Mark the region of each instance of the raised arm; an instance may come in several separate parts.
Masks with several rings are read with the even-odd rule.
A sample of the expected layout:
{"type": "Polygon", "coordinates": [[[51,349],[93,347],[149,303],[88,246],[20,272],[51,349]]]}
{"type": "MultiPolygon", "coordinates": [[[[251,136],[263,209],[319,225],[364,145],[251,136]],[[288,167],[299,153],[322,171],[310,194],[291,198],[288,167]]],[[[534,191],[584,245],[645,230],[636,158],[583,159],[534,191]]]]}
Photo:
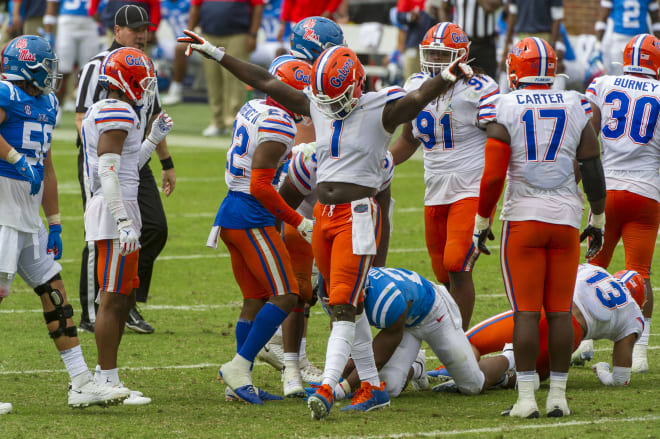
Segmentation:
{"type": "Polygon", "coordinates": [[[216,47],[200,36],[189,30],[184,30],[185,37],[177,38],[178,42],[189,44],[185,54],[189,57],[193,50],[208,58],[215,60],[241,81],[267,94],[293,113],[309,116],[309,100],[304,93],[280,81],[266,70],[261,67],[241,60],[226,53],[224,48],[216,47]]]}

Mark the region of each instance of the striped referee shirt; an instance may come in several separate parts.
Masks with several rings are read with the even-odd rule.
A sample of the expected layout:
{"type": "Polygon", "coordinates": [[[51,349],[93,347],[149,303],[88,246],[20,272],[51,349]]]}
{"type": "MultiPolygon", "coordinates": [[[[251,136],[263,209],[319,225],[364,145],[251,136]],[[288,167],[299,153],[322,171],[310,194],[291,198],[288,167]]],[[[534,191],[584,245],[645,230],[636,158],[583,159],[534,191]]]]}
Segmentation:
{"type": "Polygon", "coordinates": [[[455,5],[454,22],[461,27],[470,39],[476,39],[492,37],[496,34],[496,12],[488,13],[479,5],[477,0],[449,0],[455,5]]]}

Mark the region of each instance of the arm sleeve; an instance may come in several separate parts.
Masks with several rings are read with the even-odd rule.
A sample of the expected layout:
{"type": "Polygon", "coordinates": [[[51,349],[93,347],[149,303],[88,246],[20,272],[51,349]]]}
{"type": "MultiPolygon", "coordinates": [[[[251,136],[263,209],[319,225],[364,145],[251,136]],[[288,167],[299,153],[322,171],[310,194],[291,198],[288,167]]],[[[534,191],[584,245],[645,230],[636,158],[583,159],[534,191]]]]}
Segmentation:
{"type": "Polygon", "coordinates": [[[250,194],[254,196],[267,210],[277,218],[296,228],[302,221],[303,217],[288,205],[275,189],[271,183],[275,175],[275,169],[252,169],[250,184],[250,194]]]}
{"type": "Polygon", "coordinates": [[[510,146],[504,142],[493,138],[488,138],[486,143],[485,152],[485,165],[480,185],[480,194],[478,204],[478,214],[485,218],[490,217],[503,189],[511,153],[510,146]]]}
{"type": "Polygon", "coordinates": [[[120,168],[120,155],[113,153],[107,153],[99,156],[98,163],[98,167],[99,177],[101,181],[101,186],[104,198],[107,205],[116,222],[119,222],[119,220],[128,217],[121,196],[121,191],[118,176],[120,168]]]}

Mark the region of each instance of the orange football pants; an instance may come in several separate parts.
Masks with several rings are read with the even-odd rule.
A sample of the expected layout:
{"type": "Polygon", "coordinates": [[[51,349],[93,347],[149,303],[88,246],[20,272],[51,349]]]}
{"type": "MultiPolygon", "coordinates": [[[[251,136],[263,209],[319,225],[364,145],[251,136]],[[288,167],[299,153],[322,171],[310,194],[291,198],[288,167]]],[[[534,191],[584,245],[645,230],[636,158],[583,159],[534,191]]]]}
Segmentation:
{"type": "Polygon", "coordinates": [[[424,210],[425,224],[425,234],[427,247],[431,260],[432,268],[437,280],[442,283],[449,283],[448,272],[471,272],[475,259],[475,250],[472,240],[474,225],[474,219],[477,212],[478,197],[469,197],[450,204],[444,205],[425,206],[424,210]]]}
{"type": "Polygon", "coordinates": [[[95,241],[98,258],[96,263],[96,267],[100,290],[108,292],[117,292],[123,295],[130,295],[133,289],[139,287],[139,279],[137,274],[139,255],[139,250],[124,256],[120,256],[119,245],[119,239],[102,240],[95,241]]]}
{"type": "Polygon", "coordinates": [[[314,259],[311,246],[300,234],[297,229],[287,223],[283,223],[283,237],[285,244],[290,256],[293,271],[298,285],[300,296],[303,301],[309,301],[312,297],[313,287],[311,283],[311,278],[314,259]]]}
{"type": "Polygon", "coordinates": [[[616,246],[622,237],[625,255],[625,269],[639,272],[644,278],[648,279],[650,275],[650,270],[660,222],[660,203],[652,199],[627,191],[607,190],[605,214],[606,222],[603,247],[597,255],[588,262],[608,269],[616,246]]]}
{"type": "MultiPolygon", "coordinates": [[[[352,221],[351,204],[325,205],[317,202],[314,209],[315,223],[312,244],[314,258],[320,273],[329,287],[327,291],[330,305],[351,304],[355,307],[362,298],[363,289],[369,269],[372,265],[375,255],[353,255],[352,236],[352,221]]],[[[370,197],[372,216],[377,245],[380,239],[381,226],[380,209],[376,202],[370,197]]]]}
{"type": "MultiPolygon", "coordinates": [[[[469,341],[479,352],[482,356],[493,352],[497,352],[501,351],[505,343],[512,343],[514,322],[513,315],[513,311],[508,311],[496,315],[481,322],[470,329],[466,334],[469,341]]],[[[539,324],[539,351],[536,363],[536,369],[542,381],[549,376],[548,326],[547,320],[543,311],[541,317],[539,324]]],[[[583,338],[583,331],[576,319],[572,317],[574,337],[572,351],[576,350],[583,338]]]]}
{"type": "Polygon", "coordinates": [[[229,251],[234,275],[244,298],[268,300],[271,296],[285,295],[291,293],[299,295],[298,286],[293,271],[289,255],[280,235],[274,226],[245,229],[234,229],[222,228],[219,234],[229,251]]]}
{"type": "Polygon", "coordinates": [[[578,229],[566,225],[559,225],[536,221],[504,221],[502,228],[500,260],[505,289],[513,311],[528,311],[539,312],[543,308],[547,312],[570,312],[580,254],[578,229]]]}

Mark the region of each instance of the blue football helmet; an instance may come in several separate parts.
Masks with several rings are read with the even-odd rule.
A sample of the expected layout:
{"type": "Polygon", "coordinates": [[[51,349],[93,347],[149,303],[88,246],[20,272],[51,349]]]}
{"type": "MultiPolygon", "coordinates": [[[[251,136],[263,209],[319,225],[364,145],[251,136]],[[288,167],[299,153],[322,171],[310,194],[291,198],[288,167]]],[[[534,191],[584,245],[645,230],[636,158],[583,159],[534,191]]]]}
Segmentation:
{"type": "Polygon", "coordinates": [[[26,81],[39,89],[44,94],[48,94],[56,88],[57,80],[62,77],[57,71],[58,62],[51,46],[45,38],[33,35],[24,35],[15,38],[6,45],[2,52],[2,65],[3,79],[10,81],[26,81]]]}
{"type": "Polygon", "coordinates": [[[318,58],[325,49],[335,46],[346,45],[342,29],[333,20],[318,16],[312,16],[304,19],[297,23],[292,30],[290,40],[291,52],[296,58],[306,60],[312,63],[318,58]]]}

